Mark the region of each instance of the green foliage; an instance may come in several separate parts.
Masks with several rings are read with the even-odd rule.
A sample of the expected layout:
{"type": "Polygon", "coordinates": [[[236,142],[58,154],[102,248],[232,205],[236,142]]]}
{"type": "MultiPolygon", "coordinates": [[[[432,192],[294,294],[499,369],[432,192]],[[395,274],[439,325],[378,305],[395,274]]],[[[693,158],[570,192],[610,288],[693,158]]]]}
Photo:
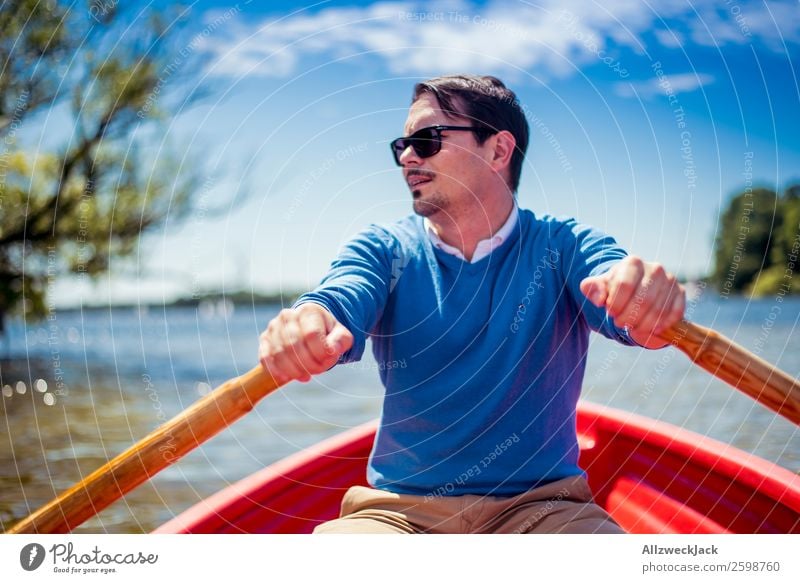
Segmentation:
{"type": "Polygon", "coordinates": [[[800,249],[800,185],[795,185],[786,189],[782,196],[769,189],[755,189],[736,194],[721,216],[715,246],[715,265],[711,278],[712,283],[724,294],[733,293],[745,293],[755,296],[796,293],[800,292],[800,276],[796,277],[795,273],[800,267],[798,256],[800,249]]]}
{"type": "Polygon", "coordinates": [[[20,307],[29,316],[45,315],[47,288],[61,275],[97,276],[108,270],[113,262],[135,253],[141,233],[184,215],[190,209],[190,195],[197,184],[195,176],[174,174],[178,165],[161,151],[157,164],[145,159],[135,135],[164,117],[164,108],[151,107],[165,80],[171,53],[167,43],[171,26],[160,13],[119,15],[116,3],[82,5],[51,0],[9,0],[0,5],[0,61],[6,65],[0,71],[0,332],[5,314],[20,307]],[[64,127],[64,145],[56,151],[30,150],[19,145],[21,133],[42,118],[32,119],[40,112],[53,116],[68,115],[71,124],[64,127]]]}
{"type": "Polygon", "coordinates": [[[782,265],[775,265],[762,272],[748,289],[751,294],[756,297],[774,295],[780,293],[783,295],[795,294],[800,293],[800,277],[795,277],[786,273],[786,268],[782,265]]]}

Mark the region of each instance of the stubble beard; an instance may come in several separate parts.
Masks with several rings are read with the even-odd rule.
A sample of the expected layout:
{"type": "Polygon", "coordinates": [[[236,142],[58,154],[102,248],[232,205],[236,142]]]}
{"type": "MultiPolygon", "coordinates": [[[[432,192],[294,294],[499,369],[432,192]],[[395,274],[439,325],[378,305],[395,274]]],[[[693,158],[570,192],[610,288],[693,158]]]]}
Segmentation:
{"type": "Polygon", "coordinates": [[[414,198],[413,205],[413,209],[416,214],[423,217],[430,217],[445,209],[448,205],[448,201],[447,197],[438,191],[431,194],[428,198],[424,199],[419,191],[413,192],[414,198]]]}

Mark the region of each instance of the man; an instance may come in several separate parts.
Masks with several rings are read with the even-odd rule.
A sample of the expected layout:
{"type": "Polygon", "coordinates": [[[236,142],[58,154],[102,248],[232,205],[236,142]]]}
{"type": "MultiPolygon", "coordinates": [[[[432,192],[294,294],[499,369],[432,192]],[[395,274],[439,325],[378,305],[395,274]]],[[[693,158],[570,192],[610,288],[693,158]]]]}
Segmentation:
{"type": "Polygon", "coordinates": [[[578,461],[575,419],[591,329],[626,344],[658,349],[666,344],[657,334],[683,317],[684,289],[659,265],[628,256],[609,236],[570,220],[535,215],[516,206],[515,195],[528,141],[528,125],[515,95],[494,77],[446,76],[417,84],[402,138],[391,145],[412,195],[415,214],[388,226],[371,226],[346,245],[317,289],[300,297],[293,308],[281,311],[261,336],[259,358],[266,371],[281,382],[309,379],[338,363],[359,360],[369,335],[386,392],[380,424],[367,469],[371,488],[353,487],[344,496],[341,518],[319,526],[315,532],[591,532],[614,533],[623,531],[593,500],[578,461]]]}

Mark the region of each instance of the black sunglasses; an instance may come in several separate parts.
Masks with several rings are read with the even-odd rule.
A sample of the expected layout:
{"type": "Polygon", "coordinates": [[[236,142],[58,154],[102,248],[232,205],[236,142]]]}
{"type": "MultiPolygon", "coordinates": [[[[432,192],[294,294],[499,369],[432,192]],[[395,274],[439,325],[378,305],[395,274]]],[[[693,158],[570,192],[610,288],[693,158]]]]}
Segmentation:
{"type": "Polygon", "coordinates": [[[393,140],[390,144],[395,161],[397,165],[401,165],[400,158],[402,154],[408,147],[412,147],[417,155],[421,158],[427,158],[436,154],[441,150],[442,144],[442,131],[470,131],[486,135],[492,133],[484,127],[436,125],[423,128],[418,130],[408,137],[403,137],[393,140]]]}

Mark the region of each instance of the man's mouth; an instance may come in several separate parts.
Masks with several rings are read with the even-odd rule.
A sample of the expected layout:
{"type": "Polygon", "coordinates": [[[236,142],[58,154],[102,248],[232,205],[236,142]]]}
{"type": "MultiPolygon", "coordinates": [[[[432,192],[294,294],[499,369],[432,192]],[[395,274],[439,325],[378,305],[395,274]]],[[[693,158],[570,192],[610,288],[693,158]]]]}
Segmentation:
{"type": "Polygon", "coordinates": [[[432,181],[433,177],[419,174],[410,175],[406,178],[409,188],[413,190],[414,189],[425,183],[432,181]]]}
{"type": "Polygon", "coordinates": [[[408,181],[409,188],[413,189],[418,187],[421,185],[431,181],[431,179],[423,178],[416,178],[418,179],[413,179],[408,181]]]}

